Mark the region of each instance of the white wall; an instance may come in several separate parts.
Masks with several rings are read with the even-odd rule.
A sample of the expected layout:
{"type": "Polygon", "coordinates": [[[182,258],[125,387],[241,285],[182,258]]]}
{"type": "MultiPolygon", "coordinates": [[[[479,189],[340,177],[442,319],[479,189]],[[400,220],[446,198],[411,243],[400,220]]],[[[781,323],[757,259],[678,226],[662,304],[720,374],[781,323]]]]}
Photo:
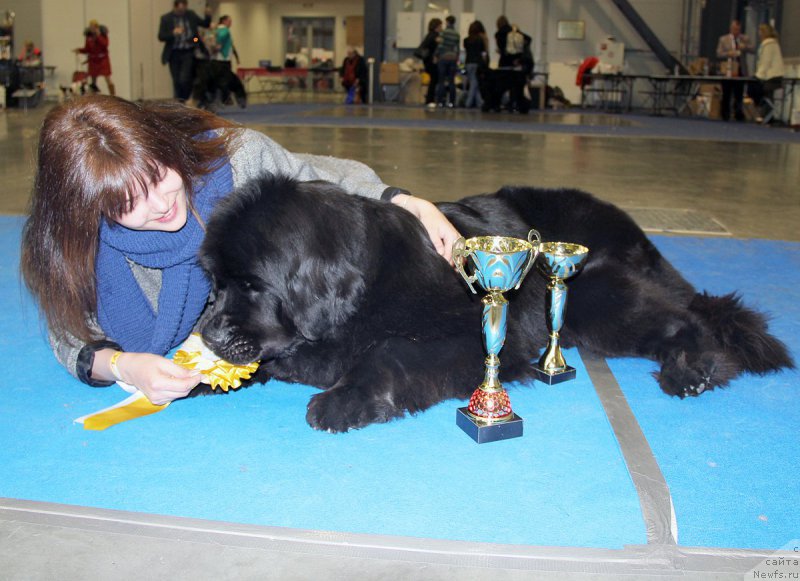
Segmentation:
{"type": "Polygon", "coordinates": [[[215,18],[225,14],[230,15],[233,21],[231,31],[237,51],[241,60],[240,67],[258,67],[258,60],[271,59],[275,64],[279,64],[277,54],[273,54],[271,47],[271,34],[268,28],[270,20],[270,4],[261,0],[238,0],[234,1],[222,1],[215,12],[215,18]]]}
{"type": "MultiPolygon", "coordinates": [[[[42,14],[42,48],[47,64],[56,66],[54,79],[48,79],[48,92],[56,95],[59,85],[69,85],[76,66],[76,58],[72,50],[84,45],[83,31],[91,18],[108,27],[110,42],[109,51],[112,69],[112,78],[116,86],[118,94],[125,97],[131,97],[131,43],[128,13],[128,0],[41,0],[42,14]]],[[[106,92],[103,80],[99,82],[101,89],[106,92]]]]}

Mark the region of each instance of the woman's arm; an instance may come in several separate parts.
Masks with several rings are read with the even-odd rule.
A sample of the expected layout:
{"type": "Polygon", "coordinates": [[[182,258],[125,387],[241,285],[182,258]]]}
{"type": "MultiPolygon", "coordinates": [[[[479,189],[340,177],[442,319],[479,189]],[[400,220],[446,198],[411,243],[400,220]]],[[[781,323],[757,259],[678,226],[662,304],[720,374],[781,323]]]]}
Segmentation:
{"type": "Polygon", "coordinates": [[[264,173],[288,176],[301,181],[323,180],[337,184],[349,193],[393,202],[413,213],[422,223],[438,252],[450,262],[452,245],[460,235],[446,217],[431,203],[413,196],[405,190],[385,184],[372,169],[360,162],[326,156],[302,155],[289,152],[265,135],[251,129],[245,129],[241,132],[239,145],[230,158],[236,187],[264,173]]]}
{"type": "Polygon", "coordinates": [[[234,179],[234,185],[238,186],[265,173],[276,175],[284,175],[302,181],[322,180],[337,184],[348,193],[380,200],[387,189],[401,191],[382,182],[372,169],[360,162],[326,156],[319,156],[307,154],[293,154],[262,133],[248,129],[243,129],[239,138],[238,146],[230,158],[234,179]]]}

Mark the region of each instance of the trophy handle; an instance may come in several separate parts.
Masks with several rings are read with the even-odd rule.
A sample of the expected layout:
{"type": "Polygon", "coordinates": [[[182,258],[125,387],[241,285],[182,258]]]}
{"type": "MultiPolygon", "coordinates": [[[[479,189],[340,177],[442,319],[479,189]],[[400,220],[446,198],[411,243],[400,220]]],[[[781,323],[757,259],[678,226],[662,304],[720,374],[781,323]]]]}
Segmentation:
{"type": "Polygon", "coordinates": [[[456,268],[469,287],[473,294],[477,294],[477,292],[473,286],[473,284],[477,279],[476,275],[468,276],[464,268],[464,265],[470,253],[466,249],[465,239],[463,236],[454,241],[452,253],[454,263],[456,268]]]}
{"type": "Polygon", "coordinates": [[[519,281],[515,287],[515,290],[518,290],[522,282],[534,263],[539,254],[541,243],[541,238],[539,233],[536,229],[531,229],[528,234],[527,239],[532,245],[532,251],[527,264],[524,269],[519,281]]]}

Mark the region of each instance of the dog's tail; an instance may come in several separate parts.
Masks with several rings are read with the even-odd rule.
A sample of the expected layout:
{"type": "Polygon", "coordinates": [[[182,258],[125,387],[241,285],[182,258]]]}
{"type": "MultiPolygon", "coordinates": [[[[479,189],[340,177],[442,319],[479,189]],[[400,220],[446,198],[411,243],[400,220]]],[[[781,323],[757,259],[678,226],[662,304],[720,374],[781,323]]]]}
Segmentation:
{"type": "Polygon", "coordinates": [[[696,294],[688,307],[704,320],[722,349],[743,371],[762,374],[786,368],[794,368],[795,364],[785,344],[767,332],[767,318],[762,314],[744,306],[739,296],[735,293],[722,296],[713,296],[704,292],[696,294]]]}

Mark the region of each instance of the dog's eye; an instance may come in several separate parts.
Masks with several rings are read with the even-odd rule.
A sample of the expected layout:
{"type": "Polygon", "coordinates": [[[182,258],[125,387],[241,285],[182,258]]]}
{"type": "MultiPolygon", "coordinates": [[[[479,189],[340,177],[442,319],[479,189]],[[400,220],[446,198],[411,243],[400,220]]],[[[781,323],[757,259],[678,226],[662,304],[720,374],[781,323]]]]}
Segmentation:
{"type": "Polygon", "coordinates": [[[238,280],[239,287],[243,290],[247,292],[259,292],[261,289],[261,285],[259,281],[247,278],[243,278],[238,280]]]}

